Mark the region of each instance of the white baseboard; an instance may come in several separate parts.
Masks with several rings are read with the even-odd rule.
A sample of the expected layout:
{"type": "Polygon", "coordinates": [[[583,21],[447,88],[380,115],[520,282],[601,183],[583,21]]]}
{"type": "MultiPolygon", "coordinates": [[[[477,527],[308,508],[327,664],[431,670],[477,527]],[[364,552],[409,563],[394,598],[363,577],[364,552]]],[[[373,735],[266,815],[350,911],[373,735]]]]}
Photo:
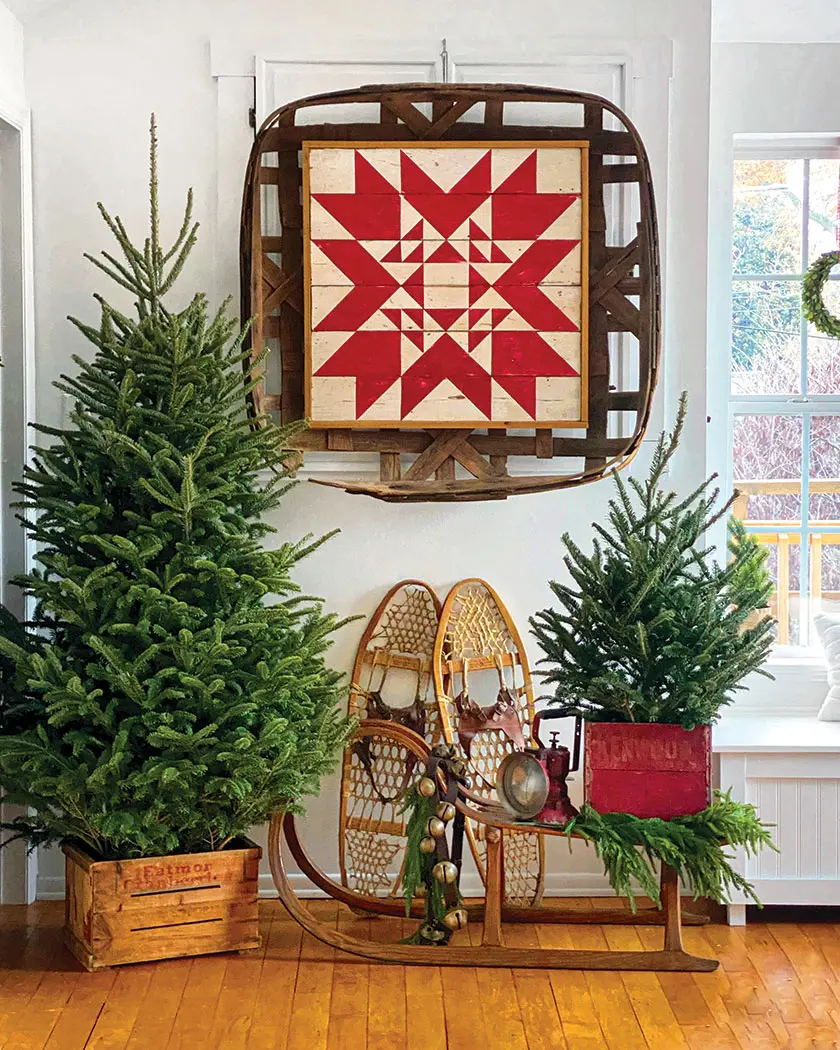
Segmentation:
{"type": "Polygon", "coordinates": [[[36,885],[36,899],[41,900],[63,900],[65,896],[65,880],[63,875],[47,876],[38,875],[36,885]]]}
{"type": "MultiPolygon", "coordinates": [[[[568,897],[611,896],[613,892],[605,876],[591,873],[546,873],[545,896],[568,897]]],[[[65,895],[64,876],[39,876],[37,884],[37,900],[63,900],[65,895]]],[[[295,892],[302,898],[322,898],[327,896],[300,873],[291,873],[289,877],[295,892]]],[[[462,881],[462,893],[467,897],[483,896],[483,889],[477,875],[468,872],[462,881]]],[[[259,896],[267,898],[275,898],[277,894],[270,874],[262,873],[259,877],[259,896]]],[[[340,882],[340,875],[330,874],[332,881],[340,882]]]]}
{"type": "MultiPolygon", "coordinates": [[[[588,873],[575,874],[567,873],[546,873],[545,896],[552,897],[570,897],[611,896],[615,894],[605,876],[588,873]]],[[[289,880],[299,898],[324,898],[326,895],[316,887],[301,873],[290,873],[289,880]]],[[[477,874],[467,872],[461,881],[461,892],[466,897],[479,897],[485,894],[477,874]]],[[[259,893],[261,897],[271,898],[277,895],[271,875],[263,872],[259,878],[259,893]]],[[[340,875],[331,873],[329,879],[340,883],[340,875]]]]}

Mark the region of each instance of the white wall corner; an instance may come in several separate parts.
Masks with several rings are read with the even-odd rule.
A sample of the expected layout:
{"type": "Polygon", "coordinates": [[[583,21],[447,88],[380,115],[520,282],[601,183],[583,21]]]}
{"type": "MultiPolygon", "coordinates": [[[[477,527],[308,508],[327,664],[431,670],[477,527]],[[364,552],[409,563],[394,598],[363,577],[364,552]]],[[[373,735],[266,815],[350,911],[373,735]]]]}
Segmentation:
{"type": "Polygon", "coordinates": [[[216,39],[209,42],[209,52],[210,74],[212,78],[217,79],[221,77],[255,77],[256,60],[253,48],[242,44],[234,39],[216,39]]]}

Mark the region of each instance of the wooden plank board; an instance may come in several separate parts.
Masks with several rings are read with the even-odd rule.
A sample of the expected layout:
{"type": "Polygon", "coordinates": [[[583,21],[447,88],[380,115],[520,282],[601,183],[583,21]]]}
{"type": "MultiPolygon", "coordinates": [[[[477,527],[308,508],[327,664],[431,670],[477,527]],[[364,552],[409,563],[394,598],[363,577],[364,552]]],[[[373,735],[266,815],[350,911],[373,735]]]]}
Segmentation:
{"type": "Polygon", "coordinates": [[[259,931],[257,897],[260,849],[249,843],[240,848],[214,853],[123,861],[94,861],[73,847],[65,846],[66,878],[68,892],[65,943],[86,968],[259,947],[259,931]]]}
{"type": "MultiPolygon", "coordinates": [[[[367,1044],[369,1050],[407,1050],[407,1000],[405,971],[403,967],[392,965],[376,966],[369,986],[368,1005],[367,1044]]],[[[371,921],[369,932],[372,941],[386,944],[399,941],[403,935],[402,919],[380,918],[371,921]]]]}
{"type": "MultiPolygon", "coordinates": [[[[328,1034],[335,952],[308,934],[303,935],[287,1040],[287,1050],[326,1050],[328,1034]]],[[[334,926],[337,918],[337,906],[333,901],[313,902],[313,911],[334,926]]]]}

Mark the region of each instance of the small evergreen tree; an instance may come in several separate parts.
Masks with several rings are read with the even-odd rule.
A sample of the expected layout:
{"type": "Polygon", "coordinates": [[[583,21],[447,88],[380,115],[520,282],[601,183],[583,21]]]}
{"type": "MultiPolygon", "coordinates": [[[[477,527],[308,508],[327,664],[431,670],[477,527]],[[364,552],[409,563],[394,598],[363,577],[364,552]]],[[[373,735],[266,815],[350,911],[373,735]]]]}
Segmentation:
{"type": "Polygon", "coordinates": [[[676,723],[688,728],[713,722],[748,673],[761,670],[773,643],[773,620],[766,616],[753,628],[744,625],[752,611],[766,607],[773,587],[765,565],[767,554],[739,525],[731,526],[730,562],[720,566],[703,543],[704,533],[730,509],[735,496],[718,509],[719,489],[710,490],[715,474],[684,499],[663,488],[664,474],[677,448],[687,410],[686,395],[682,396],[674,432],[660,436],[646,482],[614,475],[617,497],[609,501],[608,526],[594,524],[593,554],[587,556],[566,533],[563,537],[572,584],[549,583],[560,607],[537,612],[530,624],[551,668],[543,675],[555,688],[554,703],[589,720],[676,723]]]}
{"type": "Polygon", "coordinates": [[[0,726],[0,782],[13,802],[32,807],[35,815],[15,821],[12,829],[34,843],[76,838],[103,859],[218,850],[281,807],[295,807],[331,766],[347,729],[338,709],[341,677],[323,664],[336,618],[322,613],[322,600],[303,596],[289,576],[294,565],[323,541],[307,538],[266,550],[261,542],[275,530],[263,521],[289,488],[284,465],[291,429],[247,421],[243,391],[243,334],[222,309],[211,318],[205,297],[198,294],[181,313],[163,305],[196,240],[190,192],[182,228],[168,251],[160,243],[155,128],[152,121],[150,235],[143,248],[133,247],[122,221],[99,208],[124,257],[104,253],[96,265],[136,297],[136,319],[125,315],[102,299],[100,327],[74,322],[97,349],[92,362],[75,358],[79,375],[55,383],[75,401],[68,428],[36,427],[52,444],[39,451],[18,488],[40,567],[15,581],[36,599],[36,610],[25,645],[5,629],[0,648],[15,667],[22,695],[8,694],[0,726]],[[277,472],[264,485],[261,472],[277,472]]]}

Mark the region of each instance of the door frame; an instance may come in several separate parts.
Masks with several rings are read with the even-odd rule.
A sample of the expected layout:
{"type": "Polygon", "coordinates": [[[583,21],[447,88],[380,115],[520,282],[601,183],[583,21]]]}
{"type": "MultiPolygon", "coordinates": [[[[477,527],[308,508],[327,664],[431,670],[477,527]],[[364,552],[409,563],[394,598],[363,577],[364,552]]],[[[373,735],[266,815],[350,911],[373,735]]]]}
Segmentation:
{"type": "MultiPolygon", "coordinates": [[[[32,214],[31,127],[29,112],[10,112],[0,106],[0,247],[0,355],[4,361],[0,379],[0,600],[19,617],[25,615],[25,600],[19,589],[8,586],[8,580],[31,565],[31,548],[10,504],[13,494],[10,487],[28,459],[27,424],[35,415],[33,218],[32,214]]],[[[36,896],[37,852],[28,850],[22,841],[0,850],[0,904],[30,904],[36,896]]],[[[0,801],[0,819],[9,820],[20,810],[0,801]]]]}

